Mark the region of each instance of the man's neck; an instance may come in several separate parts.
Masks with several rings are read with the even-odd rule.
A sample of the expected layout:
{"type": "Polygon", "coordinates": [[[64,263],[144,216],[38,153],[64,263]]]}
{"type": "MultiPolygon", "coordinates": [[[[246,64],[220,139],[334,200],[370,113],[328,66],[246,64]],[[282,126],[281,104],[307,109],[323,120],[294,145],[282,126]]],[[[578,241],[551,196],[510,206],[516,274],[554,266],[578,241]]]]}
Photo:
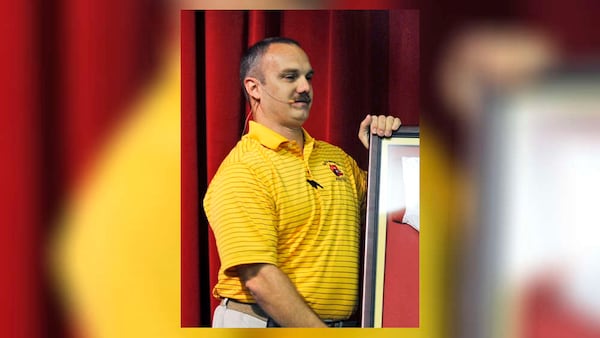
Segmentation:
{"type": "Polygon", "coordinates": [[[304,135],[303,131],[301,127],[296,127],[292,128],[284,126],[279,125],[274,123],[268,123],[271,121],[258,119],[257,118],[256,122],[261,124],[270,129],[274,131],[291,141],[295,141],[302,151],[304,145],[304,135]]]}
{"type": "Polygon", "coordinates": [[[304,143],[304,137],[302,129],[291,129],[283,128],[283,132],[280,131],[276,131],[291,141],[295,141],[301,149],[303,149],[304,143]]]}

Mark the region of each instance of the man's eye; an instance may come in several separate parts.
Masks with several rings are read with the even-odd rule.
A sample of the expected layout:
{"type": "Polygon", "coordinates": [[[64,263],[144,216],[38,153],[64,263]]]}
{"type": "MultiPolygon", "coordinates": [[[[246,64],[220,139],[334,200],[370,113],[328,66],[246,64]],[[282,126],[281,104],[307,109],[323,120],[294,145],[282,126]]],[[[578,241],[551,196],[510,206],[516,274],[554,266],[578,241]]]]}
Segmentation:
{"type": "Polygon", "coordinates": [[[294,80],[298,77],[296,75],[292,74],[287,74],[289,75],[285,75],[284,78],[284,79],[289,80],[294,80]]]}

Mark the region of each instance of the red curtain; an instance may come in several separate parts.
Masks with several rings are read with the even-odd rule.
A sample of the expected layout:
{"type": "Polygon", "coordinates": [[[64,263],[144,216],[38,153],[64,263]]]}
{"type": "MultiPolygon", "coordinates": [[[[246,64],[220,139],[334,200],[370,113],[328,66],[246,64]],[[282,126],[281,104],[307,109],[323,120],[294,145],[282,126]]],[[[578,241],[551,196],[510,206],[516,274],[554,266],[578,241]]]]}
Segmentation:
{"type": "Polygon", "coordinates": [[[248,46],[265,37],[279,35],[297,39],[308,54],[315,73],[314,84],[315,98],[310,117],[304,126],[313,136],[340,146],[350,154],[366,169],[368,152],[363,148],[356,136],[360,122],[367,113],[399,116],[405,125],[419,125],[419,12],[415,10],[385,10],[351,11],[322,10],[318,11],[215,11],[183,12],[182,17],[182,89],[182,170],[182,262],[182,326],[209,325],[212,309],[218,304],[211,296],[211,288],[215,284],[219,263],[214,240],[202,212],[201,202],[208,183],[224,158],[241,136],[247,109],[238,79],[239,59],[248,46]],[[198,248],[200,255],[193,256],[193,248],[198,248]],[[194,177],[194,169],[201,174],[198,180],[194,177]]]}
{"type": "Polygon", "coordinates": [[[39,138],[30,136],[22,131],[28,129],[32,135],[39,135],[35,124],[38,93],[35,89],[36,61],[32,54],[37,52],[37,40],[35,39],[36,23],[35,11],[25,2],[10,3],[3,2],[0,6],[0,13],[10,13],[10,15],[1,15],[0,36],[0,73],[2,77],[0,84],[0,155],[2,159],[0,168],[0,263],[2,274],[0,281],[0,335],[5,336],[24,336],[35,337],[39,335],[40,320],[37,315],[39,294],[37,281],[40,276],[36,258],[36,243],[39,239],[36,226],[39,220],[40,203],[35,194],[39,179],[35,174],[35,168],[39,163],[39,138]]]}
{"type": "Polygon", "coordinates": [[[0,263],[2,276],[0,280],[0,337],[71,337],[72,329],[60,310],[60,302],[47,274],[46,247],[67,193],[82,175],[113,125],[122,118],[124,107],[134,99],[141,86],[155,71],[159,49],[165,35],[165,3],[161,1],[143,2],[61,0],[50,2],[46,1],[4,2],[0,5],[0,71],[2,78],[0,85],[0,263]]]}

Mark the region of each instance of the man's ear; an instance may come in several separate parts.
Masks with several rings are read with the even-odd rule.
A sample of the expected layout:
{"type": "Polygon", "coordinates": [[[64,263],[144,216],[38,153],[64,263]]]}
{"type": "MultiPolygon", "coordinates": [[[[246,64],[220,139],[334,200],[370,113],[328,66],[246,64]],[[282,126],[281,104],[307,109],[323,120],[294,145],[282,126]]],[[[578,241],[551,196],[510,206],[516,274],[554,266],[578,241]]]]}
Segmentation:
{"type": "Polygon", "coordinates": [[[251,98],[258,101],[260,100],[260,95],[259,88],[258,79],[251,77],[246,77],[244,80],[244,84],[246,91],[251,98]]]}

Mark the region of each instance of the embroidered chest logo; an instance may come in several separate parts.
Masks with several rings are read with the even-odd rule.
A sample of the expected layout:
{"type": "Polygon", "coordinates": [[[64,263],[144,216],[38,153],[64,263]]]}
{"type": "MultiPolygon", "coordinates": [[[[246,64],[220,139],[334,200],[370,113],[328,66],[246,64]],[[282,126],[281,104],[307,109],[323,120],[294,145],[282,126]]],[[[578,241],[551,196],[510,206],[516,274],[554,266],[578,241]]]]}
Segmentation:
{"type": "Polygon", "coordinates": [[[328,168],[335,176],[336,181],[348,181],[348,179],[345,175],[343,170],[343,166],[333,161],[324,161],[322,164],[328,168]]]}
{"type": "Polygon", "coordinates": [[[338,177],[343,176],[343,172],[338,168],[336,164],[330,163],[328,163],[330,170],[338,177]]]}

